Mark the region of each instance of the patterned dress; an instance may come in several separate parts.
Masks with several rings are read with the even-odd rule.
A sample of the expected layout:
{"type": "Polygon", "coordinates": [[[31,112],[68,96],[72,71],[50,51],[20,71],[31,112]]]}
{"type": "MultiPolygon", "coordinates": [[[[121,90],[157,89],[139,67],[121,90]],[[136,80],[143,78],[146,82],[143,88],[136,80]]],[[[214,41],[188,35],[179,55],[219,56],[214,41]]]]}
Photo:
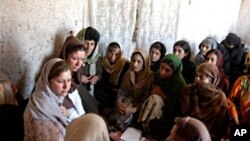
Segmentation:
{"type": "Polygon", "coordinates": [[[250,75],[246,75],[239,77],[234,84],[234,85],[228,98],[229,107],[230,115],[236,122],[237,124],[237,120],[239,120],[239,124],[250,123],[250,113],[250,91],[249,87],[250,83],[250,75]]]}

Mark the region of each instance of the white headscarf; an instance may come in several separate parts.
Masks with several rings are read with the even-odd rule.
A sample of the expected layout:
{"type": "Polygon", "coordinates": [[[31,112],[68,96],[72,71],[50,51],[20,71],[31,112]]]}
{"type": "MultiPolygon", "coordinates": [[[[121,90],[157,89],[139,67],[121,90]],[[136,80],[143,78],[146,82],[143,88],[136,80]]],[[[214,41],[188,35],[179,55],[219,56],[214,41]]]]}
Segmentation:
{"type": "MultiPolygon", "coordinates": [[[[96,43],[95,49],[94,49],[92,54],[90,58],[87,58],[86,63],[90,65],[89,70],[89,74],[91,75],[95,75],[96,73],[96,62],[97,62],[99,57],[100,57],[98,42],[97,43],[95,39],[95,45],[96,43]]],[[[86,33],[87,28],[83,28],[83,29],[79,31],[79,33],[75,36],[82,41],[83,41],[86,39],[84,38],[86,33]]],[[[93,97],[94,93],[94,85],[92,84],[90,84],[90,88],[89,92],[93,97]]]]}
{"type": "Polygon", "coordinates": [[[30,98],[29,102],[25,110],[25,113],[30,112],[33,119],[46,120],[53,121],[51,122],[62,124],[65,128],[60,130],[65,136],[65,129],[68,123],[67,124],[66,118],[61,112],[60,107],[59,109],[59,104],[61,104],[64,97],[60,97],[53,93],[50,87],[48,76],[54,64],[62,60],[58,58],[54,58],[56,59],[52,59],[45,64],[42,69],[41,74],[36,84],[35,90],[30,98]]]}

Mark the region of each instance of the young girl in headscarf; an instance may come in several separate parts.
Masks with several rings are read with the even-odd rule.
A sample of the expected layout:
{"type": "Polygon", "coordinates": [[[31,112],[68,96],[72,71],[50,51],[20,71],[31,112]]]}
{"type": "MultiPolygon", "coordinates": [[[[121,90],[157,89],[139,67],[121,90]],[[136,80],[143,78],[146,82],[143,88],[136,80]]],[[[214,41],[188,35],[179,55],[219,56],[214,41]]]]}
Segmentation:
{"type": "Polygon", "coordinates": [[[40,141],[63,141],[64,136],[66,127],[68,123],[65,116],[65,110],[61,109],[61,105],[65,96],[67,96],[69,90],[71,86],[71,79],[72,79],[70,67],[66,62],[60,59],[56,58],[55,59],[49,60],[43,67],[39,78],[36,84],[35,90],[31,96],[24,112],[24,125],[25,135],[24,140],[27,141],[35,141],[33,140],[40,141]]]}
{"type": "Polygon", "coordinates": [[[219,71],[220,81],[218,85],[218,86],[226,95],[227,96],[228,96],[229,90],[229,83],[228,76],[225,75],[223,68],[223,57],[221,53],[218,49],[212,49],[208,51],[205,56],[207,62],[212,63],[217,66],[217,67],[219,71]]]}
{"type": "Polygon", "coordinates": [[[174,118],[181,115],[179,99],[180,97],[180,92],[186,84],[181,74],[182,70],[182,64],[181,59],[177,56],[173,54],[168,54],[161,60],[159,72],[155,73],[154,85],[151,92],[152,94],[147,100],[143,102],[142,108],[141,108],[138,120],[139,125],[141,125],[143,132],[154,138],[159,139],[167,138],[166,137],[169,133],[174,123],[174,118]]]}
{"type": "Polygon", "coordinates": [[[199,50],[200,50],[198,54],[195,57],[194,62],[196,65],[196,66],[204,62],[205,62],[206,59],[205,56],[208,51],[212,49],[216,49],[218,44],[216,40],[215,39],[211,37],[208,37],[202,41],[199,46],[199,50]]]}
{"type": "MultiPolygon", "coordinates": [[[[94,97],[95,97],[95,91],[94,91],[96,83],[100,81],[101,80],[102,70],[101,59],[99,51],[98,43],[100,38],[100,34],[99,33],[95,28],[92,27],[88,27],[83,29],[77,34],[77,38],[84,42],[84,45],[87,57],[85,64],[82,69],[81,82],[84,84],[80,86],[81,91],[84,91],[84,93],[87,93],[94,97]]],[[[98,106],[96,109],[97,102],[98,101],[94,102],[93,106],[89,107],[89,111],[85,111],[88,112],[99,113],[98,108],[98,106]]],[[[84,98],[83,96],[82,99],[84,98]]]]}
{"type": "Polygon", "coordinates": [[[159,71],[160,61],[165,55],[166,53],[166,48],[164,44],[158,41],[156,42],[154,42],[151,46],[149,52],[150,61],[151,61],[150,67],[151,71],[153,71],[155,74],[158,69],[159,71]]]}
{"type": "Polygon", "coordinates": [[[121,85],[121,89],[127,90],[132,92],[133,93],[135,98],[135,102],[137,106],[140,106],[143,101],[149,96],[153,83],[153,73],[149,68],[148,52],[141,48],[140,48],[133,52],[132,56],[131,54],[131,59],[130,68],[125,74],[121,85]]]}
{"type": "Polygon", "coordinates": [[[194,81],[195,75],[195,71],[196,67],[194,63],[190,60],[191,55],[191,51],[190,46],[188,42],[184,40],[179,40],[181,41],[178,41],[174,44],[173,49],[173,54],[177,55],[182,61],[183,66],[182,75],[184,78],[186,83],[189,84],[193,83],[194,81]]]}
{"type": "Polygon", "coordinates": [[[190,116],[196,118],[204,123],[210,132],[211,138],[214,141],[219,141],[226,135],[228,127],[228,109],[227,100],[225,94],[217,86],[220,80],[218,68],[214,64],[210,63],[202,63],[197,67],[195,81],[193,84],[186,86],[183,90],[181,94],[181,106],[182,112],[184,116],[190,116]]]}

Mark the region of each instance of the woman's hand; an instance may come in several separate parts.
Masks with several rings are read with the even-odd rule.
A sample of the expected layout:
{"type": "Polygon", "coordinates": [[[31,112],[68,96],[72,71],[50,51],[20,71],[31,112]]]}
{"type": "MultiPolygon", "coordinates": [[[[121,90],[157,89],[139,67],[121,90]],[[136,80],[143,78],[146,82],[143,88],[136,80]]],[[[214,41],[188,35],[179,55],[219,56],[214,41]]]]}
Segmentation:
{"type": "Polygon", "coordinates": [[[82,83],[85,84],[89,83],[90,82],[88,77],[84,75],[82,75],[81,78],[82,83]]]}
{"type": "Polygon", "coordinates": [[[61,111],[66,118],[68,115],[68,111],[65,107],[61,105],[60,108],[61,111]]]}
{"type": "Polygon", "coordinates": [[[153,86],[153,88],[151,92],[153,93],[151,94],[156,94],[160,96],[165,100],[166,100],[166,96],[162,90],[159,86],[153,86]]]}
{"type": "Polygon", "coordinates": [[[88,79],[91,84],[95,85],[97,82],[99,78],[97,75],[92,75],[94,76],[90,76],[88,79]]]}

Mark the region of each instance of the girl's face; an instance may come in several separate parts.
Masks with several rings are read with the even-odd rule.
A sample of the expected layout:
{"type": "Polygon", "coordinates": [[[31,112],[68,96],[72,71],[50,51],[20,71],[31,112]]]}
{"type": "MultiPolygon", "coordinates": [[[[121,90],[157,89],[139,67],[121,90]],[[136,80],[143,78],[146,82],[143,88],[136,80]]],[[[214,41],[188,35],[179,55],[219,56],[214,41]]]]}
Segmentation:
{"type": "Polygon", "coordinates": [[[95,41],[93,40],[85,40],[84,46],[85,44],[86,55],[89,56],[93,51],[95,47],[95,41]]]}
{"type": "Polygon", "coordinates": [[[217,55],[213,53],[211,53],[207,55],[206,61],[215,65],[216,65],[217,61],[217,55]]]}
{"type": "Polygon", "coordinates": [[[212,82],[211,78],[204,74],[198,71],[197,73],[196,71],[196,75],[195,80],[197,82],[201,82],[207,84],[211,84],[212,82]]]}
{"type": "Polygon", "coordinates": [[[116,62],[121,56],[121,52],[120,48],[116,48],[111,51],[108,51],[106,57],[107,55],[107,58],[110,64],[112,64],[116,63],[116,62]]]}
{"type": "Polygon", "coordinates": [[[155,48],[151,48],[150,53],[151,54],[149,54],[152,62],[155,62],[160,60],[161,53],[159,49],[155,48]]]}
{"type": "Polygon", "coordinates": [[[65,72],[62,72],[59,76],[54,78],[49,81],[52,91],[58,96],[65,96],[67,95],[69,90],[71,86],[71,82],[72,78],[71,75],[71,71],[69,70],[65,72]]]}
{"type": "Polygon", "coordinates": [[[83,65],[85,57],[86,57],[86,55],[85,51],[75,51],[77,52],[73,52],[69,54],[66,60],[66,61],[71,67],[72,71],[76,72],[79,68],[83,65]]]}
{"type": "Polygon", "coordinates": [[[163,61],[160,65],[160,71],[159,69],[160,75],[160,77],[164,79],[169,78],[171,77],[173,73],[173,69],[166,63],[163,63],[163,61]]]}
{"type": "Polygon", "coordinates": [[[200,51],[202,55],[206,55],[207,51],[209,51],[211,49],[211,45],[207,43],[202,43],[200,50],[200,51]]]}
{"type": "Polygon", "coordinates": [[[173,51],[173,55],[174,54],[180,58],[181,59],[183,59],[186,55],[187,57],[187,55],[181,46],[175,46],[173,51]]]}
{"type": "Polygon", "coordinates": [[[143,59],[140,54],[136,54],[132,57],[131,64],[132,70],[137,73],[140,73],[138,72],[142,71],[144,63],[143,59]]]}

